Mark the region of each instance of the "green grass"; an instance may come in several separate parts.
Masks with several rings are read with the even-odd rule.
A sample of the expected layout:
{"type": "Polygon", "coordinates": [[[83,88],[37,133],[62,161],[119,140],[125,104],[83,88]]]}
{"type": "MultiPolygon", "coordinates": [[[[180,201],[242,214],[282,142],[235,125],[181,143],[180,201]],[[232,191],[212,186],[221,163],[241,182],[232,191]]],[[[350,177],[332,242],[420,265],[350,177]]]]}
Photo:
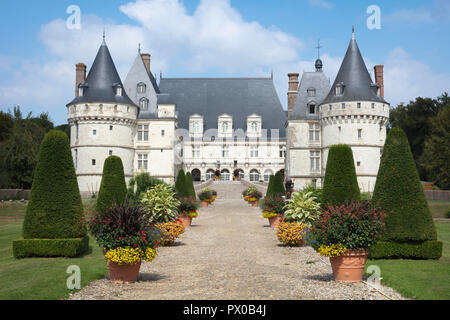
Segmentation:
{"type": "MultiPolygon", "coordinates": [[[[76,265],[80,267],[81,273],[81,288],[93,281],[102,278],[107,274],[107,269],[103,254],[93,238],[90,239],[90,249],[88,253],[81,257],[75,258],[35,258],[17,259],[13,258],[12,249],[12,241],[21,238],[22,230],[22,221],[26,206],[24,204],[11,203],[0,206],[0,300],[18,299],[19,300],[51,300],[63,298],[76,291],[67,289],[66,281],[70,275],[66,273],[68,267],[72,265],[76,265]]],[[[91,201],[84,204],[87,211],[90,210],[91,201]]]]}
{"type": "Polygon", "coordinates": [[[438,239],[443,242],[443,254],[440,260],[368,260],[366,266],[375,265],[379,266],[381,271],[382,283],[395,289],[404,296],[417,299],[434,300],[442,299],[445,300],[450,299],[450,223],[440,222],[435,223],[438,234],[438,239]]]}
{"type": "Polygon", "coordinates": [[[445,214],[449,209],[450,211],[450,201],[430,200],[428,200],[428,202],[432,216],[435,218],[446,218],[445,214]]]}

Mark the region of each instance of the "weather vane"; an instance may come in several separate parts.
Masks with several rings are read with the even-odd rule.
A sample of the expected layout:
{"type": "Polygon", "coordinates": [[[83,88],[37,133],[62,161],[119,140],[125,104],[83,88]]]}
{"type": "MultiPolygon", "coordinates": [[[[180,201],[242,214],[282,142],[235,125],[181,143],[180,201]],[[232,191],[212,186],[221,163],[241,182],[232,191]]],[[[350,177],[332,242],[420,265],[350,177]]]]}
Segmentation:
{"type": "Polygon", "coordinates": [[[320,50],[322,47],[320,44],[320,39],[318,39],[318,46],[316,47],[318,50],[318,58],[320,58],[320,50]]]}

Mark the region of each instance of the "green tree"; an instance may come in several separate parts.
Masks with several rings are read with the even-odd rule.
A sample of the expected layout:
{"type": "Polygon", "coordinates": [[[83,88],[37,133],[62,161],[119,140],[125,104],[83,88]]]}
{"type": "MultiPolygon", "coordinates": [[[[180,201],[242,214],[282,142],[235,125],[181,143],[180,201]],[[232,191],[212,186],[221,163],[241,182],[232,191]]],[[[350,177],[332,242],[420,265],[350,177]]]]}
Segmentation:
{"type": "Polygon", "coordinates": [[[30,200],[27,207],[23,225],[23,237],[26,239],[59,239],[80,238],[85,236],[87,232],[81,221],[83,217],[83,208],[76,176],[68,137],[60,131],[52,130],[45,137],[41,145],[37,164],[32,186],[30,200]]]}
{"type": "Polygon", "coordinates": [[[277,172],[274,177],[273,188],[273,195],[276,196],[285,196],[286,192],[285,191],[283,180],[283,174],[281,170],[277,172]]]}
{"type": "Polygon", "coordinates": [[[265,197],[268,198],[272,197],[274,193],[274,181],[275,177],[274,175],[270,175],[268,187],[266,191],[266,193],[265,197]]]}
{"type": "Polygon", "coordinates": [[[127,192],[126,184],[125,180],[123,164],[121,158],[117,156],[109,156],[105,161],[103,169],[103,174],[97,200],[96,208],[98,212],[103,212],[109,208],[110,208],[113,203],[117,204],[121,204],[124,202],[127,192]]]}
{"type": "MultiPolygon", "coordinates": [[[[395,248],[395,257],[413,258],[420,258],[415,256],[416,251],[420,251],[420,245],[428,241],[436,240],[437,235],[431,214],[423,190],[407,138],[405,134],[401,128],[393,128],[388,134],[385,145],[375,186],[372,202],[380,206],[387,215],[385,220],[386,226],[380,243],[373,248],[375,256],[379,258],[386,256],[389,248],[395,248]],[[416,246],[411,250],[412,243],[416,246]]],[[[442,245],[435,241],[436,247],[431,251],[442,249],[442,245]]],[[[420,253],[421,258],[426,258],[426,254],[420,253]]],[[[430,255],[435,257],[435,253],[430,255]]]]}
{"type": "Polygon", "coordinates": [[[450,190],[450,108],[450,103],[448,106],[440,110],[437,116],[430,119],[430,134],[425,141],[424,150],[419,160],[420,165],[427,173],[428,178],[436,184],[442,189],[450,190]]]}
{"type": "Polygon", "coordinates": [[[322,206],[333,205],[341,205],[348,201],[354,200],[359,201],[361,197],[356,175],[353,154],[351,148],[347,145],[332,145],[329,151],[324,180],[322,199],[322,206]]]}
{"type": "Polygon", "coordinates": [[[55,127],[56,130],[60,130],[66,133],[69,138],[70,141],[71,137],[71,134],[70,125],[68,124],[65,124],[61,125],[55,127]]]}
{"type": "Polygon", "coordinates": [[[14,122],[12,117],[11,114],[0,111],[0,143],[8,139],[11,133],[14,126],[14,122]]]}
{"type": "Polygon", "coordinates": [[[185,194],[188,198],[195,199],[196,199],[196,195],[195,188],[194,188],[192,176],[190,172],[188,172],[185,176],[185,187],[184,185],[185,194]]]}
{"type": "Polygon", "coordinates": [[[185,195],[185,173],[183,169],[180,169],[178,173],[177,178],[175,184],[175,189],[179,197],[184,197],[185,195]]]}

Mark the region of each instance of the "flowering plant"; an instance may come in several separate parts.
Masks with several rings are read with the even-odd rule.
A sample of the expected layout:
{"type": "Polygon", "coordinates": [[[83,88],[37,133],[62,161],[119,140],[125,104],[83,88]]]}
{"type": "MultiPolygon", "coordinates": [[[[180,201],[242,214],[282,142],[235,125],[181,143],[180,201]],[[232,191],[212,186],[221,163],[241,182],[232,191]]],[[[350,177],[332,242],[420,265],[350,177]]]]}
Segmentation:
{"type": "Polygon", "coordinates": [[[221,173],[220,170],[215,170],[215,175],[216,177],[220,177],[221,173]]]}
{"type": "Polygon", "coordinates": [[[287,200],[287,203],[284,208],[285,210],[285,217],[287,221],[303,223],[309,227],[311,227],[313,222],[319,217],[320,209],[320,204],[316,201],[317,199],[311,191],[295,192],[291,195],[291,198],[287,200]]]}
{"type": "Polygon", "coordinates": [[[263,209],[263,217],[268,218],[274,217],[278,215],[282,215],[283,214],[285,209],[284,208],[285,204],[284,199],[279,196],[275,196],[277,197],[268,197],[264,198],[263,209]]]}
{"type": "Polygon", "coordinates": [[[293,222],[289,222],[283,221],[278,225],[277,230],[277,236],[279,241],[289,246],[298,246],[302,245],[307,237],[308,230],[307,226],[301,223],[293,222]]]}
{"type": "Polygon", "coordinates": [[[237,178],[238,178],[240,173],[240,169],[235,169],[233,172],[233,176],[237,178]]]}
{"type": "Polygon", "coordinates": [[[370,204],[370,202],[357,202],[353,201],[340,206],[330,206],[323,210],[319,218],[313,223],[311,233],[312,247],[321,254],[343,254],[343,248],[352,250],[355,249],[368,248],[376,243],[385,225],[384,220],[386,216],[383,211],[379,208],[370,204]]]}
{"type": "Polygon", "coordinates": [[[192,218],[196,218],[198,215],[197,210],[198,206],[197,202],[193,199],[188,198],[184,198],[180,200],[180,205],[178,208],[179,215],[186,215],[192,218]]]}
{"type": "Polygon", "coordinates": [[[146,216],[148,223],[157,222],[167,222],[175,220],[178,215],[178,208],[180,205],[180,201],[176,198],[176,194],[170,186],[163,184],[158,184],[141,195],[141,203],[146,213],[146,216]]]}
{"type": "Polygon", "coordinates": [[[139,206],[129,206],[126,201],[122,204],[114,204],[108,209],[101,213],[93,213],[87,220],[87,225],[90,232],[107,254],[110,252],[108,256],[114,259],[114,261],[120,264],[129,263],[135,264],[137,260],[145,260],[150,257],[150,252],[156,249],[160,241],[160,233],[155,229],[150,227],[146,224],[145,213],[139,206]]]}
{"type": "Polygon", "coordinates": [[[155,223],[154,225],[161,233],[161,242],[163,245],[167,245],[169,246],[173,244],[176,238],[177,238],[186,231],[184,227],[181,220],[177,219],[176,220],[168,222],[162,223],[155,223]]]}
{"type": "Polygon", "coordinates": [[[212,190],[205,188],[200,192],[198,196],[201,201],[211,202],[212,196],[213,198],[212,190]]]}

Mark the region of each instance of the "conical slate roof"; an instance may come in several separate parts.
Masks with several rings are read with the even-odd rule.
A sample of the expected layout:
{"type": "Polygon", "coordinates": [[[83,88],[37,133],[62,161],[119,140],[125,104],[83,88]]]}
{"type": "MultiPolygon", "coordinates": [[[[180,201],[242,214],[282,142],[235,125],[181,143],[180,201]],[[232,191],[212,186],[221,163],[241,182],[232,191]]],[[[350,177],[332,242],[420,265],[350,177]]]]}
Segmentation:
{"type": "Polygon", "coordinates": [[[376,102],[387,103],[382,97],[377,95],[377,85],[373,82],[365,64],[353,34],[350,43],[343,61],[332,87],[328,95],[322,103],[323,104],[348,101],[372,101],[376,102]],[[344,87],[342,95],[336,95],[336,87],[338,84],[342,84],[344,87]]]}
{"type": "Polygon", "coordinates": [[[107,103],[118,103],[135,105],[127,95],[123,88],[121,97],[116,95],[115,87],[119,85],[124,88],[108,48],[105,41],[103,41],[87,77],[86,80],[82,86],[84,86],[84,91],[83,96],[76,97],[73,101],[67,104],[100,102],[107,103]]]}

